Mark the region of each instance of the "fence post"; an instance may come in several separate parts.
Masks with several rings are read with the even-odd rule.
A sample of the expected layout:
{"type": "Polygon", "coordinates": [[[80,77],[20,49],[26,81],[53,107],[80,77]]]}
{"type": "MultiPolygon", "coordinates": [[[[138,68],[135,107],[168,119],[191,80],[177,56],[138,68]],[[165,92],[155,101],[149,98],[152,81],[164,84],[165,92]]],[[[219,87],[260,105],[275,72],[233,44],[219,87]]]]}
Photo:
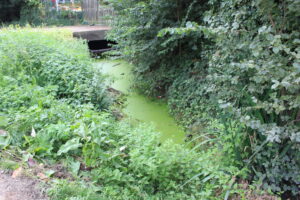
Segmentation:
{"type": "Polygon", "coordinates": [[[58,1],[60,0],[56,0],[55,3],[57,13],[59,9],[58,5],[58,1]]]}
{"type": "Polygon", "coordinates": [[[98,0],[83,0],[82,3],[82,9],[85,22],[86,20],[89,23],[97,23],[99,19],[98,12],[98,0]]]}
{"type": "Polygon", "coordinates": [[[111,20],[110,17],[114,16],[115,13],[114,12],[113,8],[104,6],[101,6],[98,2],[98,0],[82,0],[81,4],[82,6],[83,15],[84,21],[88,22],[89,24],[93,23],[94,24],[107,25],[105,26],[109,25],[111,20]]]}

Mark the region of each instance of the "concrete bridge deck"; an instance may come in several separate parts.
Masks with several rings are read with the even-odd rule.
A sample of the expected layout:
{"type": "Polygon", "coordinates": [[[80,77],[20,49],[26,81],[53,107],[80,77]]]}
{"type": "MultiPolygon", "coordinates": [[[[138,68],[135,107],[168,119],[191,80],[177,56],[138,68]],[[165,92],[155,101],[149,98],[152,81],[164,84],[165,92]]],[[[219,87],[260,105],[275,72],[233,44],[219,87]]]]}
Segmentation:
{"type": "Polygon", "coordinates": [[[89,41],[92,41],[105,40],[105,38],[107,31],[109,31],[111,28],[107,26],[85,26],[81,25],[83,26],[66,26],[61,28],[66,29],[67,29],[73,32],[73,36],[79,38],[85,39],[89,41]]]}

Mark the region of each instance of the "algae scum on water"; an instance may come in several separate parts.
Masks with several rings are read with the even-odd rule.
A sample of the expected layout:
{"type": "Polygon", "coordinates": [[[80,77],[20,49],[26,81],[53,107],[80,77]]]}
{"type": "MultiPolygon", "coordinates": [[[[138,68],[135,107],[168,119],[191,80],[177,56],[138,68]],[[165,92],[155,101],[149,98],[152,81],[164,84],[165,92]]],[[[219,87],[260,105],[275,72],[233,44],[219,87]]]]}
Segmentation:
{"type": "Polygon", "coordinates": [[[133,89],[131,87],[133,79],[133,76],[131,72],[131,68],[132,66],[124,61],[118,60],[110,61],[112,60],[101,60],[96,63],[103,73],[112,77],[114,81],[111,85],[111,87],[119,91],[120,91],[126,95],[126,102],[125,107],[123,111],[129,118],[143,122],[150,123],[154,125],[157,131],[161,132],[161,140],[165,141],[169,139],[173,140],[176,143],[184,143],[185,134],[183,128],[178,125],[169,113],[168,110],[167,103],[157,100],[150,99],[138,93],[133,89]]]}

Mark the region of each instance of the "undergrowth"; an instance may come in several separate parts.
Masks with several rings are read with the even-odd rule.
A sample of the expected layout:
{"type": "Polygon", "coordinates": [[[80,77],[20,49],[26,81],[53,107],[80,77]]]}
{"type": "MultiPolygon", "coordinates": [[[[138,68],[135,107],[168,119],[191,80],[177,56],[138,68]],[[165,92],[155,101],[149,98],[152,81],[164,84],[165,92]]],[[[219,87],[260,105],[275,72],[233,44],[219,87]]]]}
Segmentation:
{"type": "MultiPolygon", "coordinates": [[[[300,194],[300,100],[299,96],[300,86],[300,22],[299,18],[300,2],[296,0],[283,1],[279,0],[179,0],[175,2],[171,0],[158,1],[154,0],[107,0],[114,8],[118,14],[115,18],[113,28],[108,37],[117,41],[116,49],[121,52],[121,56],[134,64],[135,86],[144,94],[155,97],[166,97],[171,112],[188,130],[192,131],[191,137],[203,137],[203,128],[208,127],[214,118],[226,128],[227,141],[224,145],[233,145],[232,153],[236,155],[234,160],[240,160],[239,168],[249,168],[249,174],[247,178],[249,182],[261,182],[258,187],[264,190],[270,190],[286,199],[291,198],[298,199],[300,194]],[[231,130],[238,126],[243,127],[236,133],[231,130]]],[[[217,137],[223,134],[219,133],[217,137]]]]}
{"type": "MultiPolygon", "coordinates": [[[[83,15],[81,11],[63,10],[65,9],[60,7],[58,11],[51,1],[29,0],[2,0],[0,3],[0,11],[1,9],[0,18],[0,24],[5,25],[12,24],[24,26],[27,24],[34,26],[46,25],[49,26],[64,26],[82,24],[83,22],[83,15]]],[[[68,6],[72,7],[81,7],[77,4],[74,5],[72,4],[68,6]]]]}
{"type": "Polygon", "coordinates": [[[247,168],[240,168],[244,156],[237,153],[249,154],[242,145],[247,139],[240,136],[240,132],[244,131],[244,127],[238,123],[232,121],[226,126],[218,120],[212,120],[207,128],[202,128],[203,134],[186,145],[175,144],[170,141],[161,144],[157,132],[147,124],[134,126],[125,120],[118,121],[107,111],[109,103],[103,76],[93,66],[86,45],[83,41],[72,39],[70,34],[66,32],[26,28],[22,29],[9,28],[1,30],[0,35],[0,153],[1,163],[7,163],[2,166],[11,169],[15,169],[17,165],[6,160],[5,155],[13,149],[23,155],[19,162],[27,163],[29,158],[48,165],[63,164],[72,175],[72,179],[60,180],[53,180],[49,195],[53,200],[96,199],[215,199],[227,198],[234,193],[243,193],[238,186],[241,180],[247,176],[247,168]]]}

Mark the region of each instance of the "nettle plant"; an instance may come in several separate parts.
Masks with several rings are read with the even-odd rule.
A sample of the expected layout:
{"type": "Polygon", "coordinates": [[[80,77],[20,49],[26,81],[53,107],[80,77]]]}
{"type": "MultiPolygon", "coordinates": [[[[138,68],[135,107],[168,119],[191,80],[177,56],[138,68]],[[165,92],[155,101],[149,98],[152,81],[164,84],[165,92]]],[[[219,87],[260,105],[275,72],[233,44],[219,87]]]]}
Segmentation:
{"type": "Polygon", "coordinates": [[[88,51],[87,46],[83,40],[76,40],[72,38],[71,34],[67,31],[48,30],[27,28],[23,29],[17,29],[10,28],[3,29],[0,35],[0,70],[6,77],[10,76],[20,83],[31,83],[43,87],[51,85],[56,87],[56,94],[58,99],[66,99],[71,102],[76,104],[85,103],[92,103],[98,108],[106,107],[108,102],[106,98],[103,76],[94,68],[88,51]]]}

